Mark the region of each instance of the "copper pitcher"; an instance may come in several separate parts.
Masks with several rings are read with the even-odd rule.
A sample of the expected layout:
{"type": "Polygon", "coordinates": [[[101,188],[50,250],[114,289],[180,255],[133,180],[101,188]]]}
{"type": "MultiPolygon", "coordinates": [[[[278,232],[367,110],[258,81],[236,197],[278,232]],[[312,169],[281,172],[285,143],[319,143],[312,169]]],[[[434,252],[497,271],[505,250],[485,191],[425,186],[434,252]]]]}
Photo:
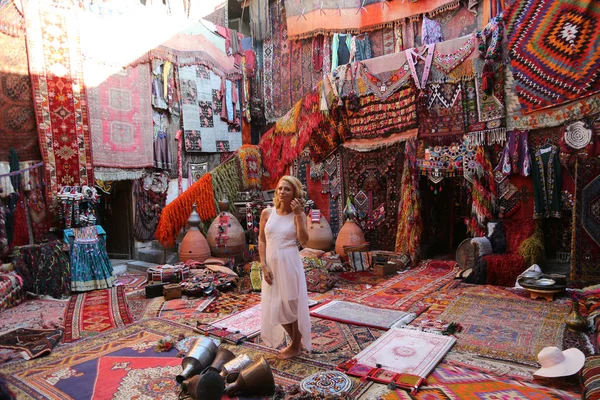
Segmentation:
{"type": "Polygon", "coordinates": [[[225,379],[227,383],[231,383],[235,381],[239,375],[239,372],[248,366],[252,364],[252,362],[248,355],[242,354],[232,360],[224,364],[221,371],[221,376],[225,379]]]}
{"type": "Polygon", "coordinates": [[[215,358],[217,351],[217,345],[210,339],[206,337],[202,337],[197,339],[190,348],[186,356],[182,361],[182,366],[183,370],[181,374],[176,376],[176,381],[181,384],[181,383],[195,375],[199,374],[212,363],[215,358]]]}
{"type": "Polygon", "coordinates": [[[232,360],[236,358],[235,354],[228,350],[220,347],[217,353],[215,358],[210,366],[210,368],[214,370],[219,373],[223,370],[223,365],[232,360]]]}
{"type": "Polygon", "coordinates": [[[262,357],[241,371],[236,381],[226,387],[226,394],[231,397],[234,395],[239,394],[246,396],[272,396],[275,392],[275,384],[273,374],[270,367],[264,358],[262,357]]]}
{"type": "Polygon", "coordinates": [[[181,385],[183,390],[189,394],[193,399],[202,400],[220,400],[224,394],[225,384],[223,379],[215,370],[207,369],[202,374],[193,376],[191,379],[183,381],[181,385]]]}

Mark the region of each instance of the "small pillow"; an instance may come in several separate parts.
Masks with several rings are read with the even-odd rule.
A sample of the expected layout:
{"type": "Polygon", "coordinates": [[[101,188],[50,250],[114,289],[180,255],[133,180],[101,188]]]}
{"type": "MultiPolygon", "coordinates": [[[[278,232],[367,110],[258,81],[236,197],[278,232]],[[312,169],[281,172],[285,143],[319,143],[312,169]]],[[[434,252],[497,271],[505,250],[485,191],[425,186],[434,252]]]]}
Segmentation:
{"type": "Polygon", "coordinates": [[[318,259],[322,257],[325,252],[321,250],[309,248],[305,248],[300,251],[301,258],[302,257],[310,257],[318,259]]]}
{"type": "Polygon", "coordinates": [[[210,257],[211,258],[207,258],[203,263],[203,264],[208,265],[219,265],[223,266],[227,265],[228,261],[226,258],[222,258],[210,257]]]}
{"type": "Polygon", "coordinates": [[[262,279],[262,270],[261,263],[256,261],[252,262],[250,270],[250,278],[251,282],[252,290],[256,292],[260,292],[261,291],[262,279]]]}
{"type": "Polygon", "coordinates": [[[335,281],[328,273],[323,271],[319,269],[312,269],[306,272],[306,276],[307,290],[313,292],[324,293],[330,290],[335,285],[335,281]]]}
{"type": "Polygon", "coordinates": [[[303,257],[302,260],[305,272],[306,271],[308,271],[312,269],[324,269],[320,259],[312,257],[303,257]]]}
{"type": "Polygon", "coordinates": [[[339,255],[329,253],[329,255],[325,255],[321,258],[321,262],[325,269],[330,272],[345,272],[346,270],[341,260],[340,259],[339,255]]]}
{"type": "Polygon", "coordinates": [[[493,253],[502,253],[506,252],[506,242],[504,226],[502,219],[497,221],[488,222],[487,227],[487,234],[486,236],[489,240],[491,244],[493,253]]]}
{"type": "Polygon", "coordinates": [[[585,361],[585,363],[581,371],[581,382],[583,386],[583,393],[581,398],[587,400],[595,400],[600,399],[600,356],[596,355],[594,356],[588,356],[585,361]]]}
{"type": "Polygon", "coordinates": [[[354,271],[358,272],[362,271],[366,271],[370,269],[372,265],[371,254],[367,251],[362,252],[347,252],[350,268],[354,271]]]}

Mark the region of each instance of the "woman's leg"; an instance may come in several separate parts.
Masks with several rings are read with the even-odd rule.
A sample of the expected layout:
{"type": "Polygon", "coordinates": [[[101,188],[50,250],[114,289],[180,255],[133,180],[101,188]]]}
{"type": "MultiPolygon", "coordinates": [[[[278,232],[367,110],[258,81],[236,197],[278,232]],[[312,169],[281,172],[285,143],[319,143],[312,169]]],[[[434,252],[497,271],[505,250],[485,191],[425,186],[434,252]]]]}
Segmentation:
{"type": "Polygon", "coordinates": [[[289,346],[284,349],[280,351],[280,357],[285,359],[292,358],[300,354],[302,349],[302,335],[299,329],[298,322],[297,320],[290,324],[282,325],[292,340],[292,342],[289,346]]]}

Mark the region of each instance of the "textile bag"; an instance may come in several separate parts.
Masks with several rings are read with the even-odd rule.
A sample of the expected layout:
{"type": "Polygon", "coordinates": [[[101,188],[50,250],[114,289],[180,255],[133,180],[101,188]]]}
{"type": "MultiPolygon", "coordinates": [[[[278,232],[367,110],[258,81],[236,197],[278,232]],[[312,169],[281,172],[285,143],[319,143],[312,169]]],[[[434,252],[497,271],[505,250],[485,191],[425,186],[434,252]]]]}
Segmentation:
{"type": "Polygon", "coordinates": [[[372,268],[372,259],[371,254],[369,251],[369,243],[356,246],[344,246],[344,251],[347,253],[349,265],[351,270],[357,272],[366,271],[372,268]]]}

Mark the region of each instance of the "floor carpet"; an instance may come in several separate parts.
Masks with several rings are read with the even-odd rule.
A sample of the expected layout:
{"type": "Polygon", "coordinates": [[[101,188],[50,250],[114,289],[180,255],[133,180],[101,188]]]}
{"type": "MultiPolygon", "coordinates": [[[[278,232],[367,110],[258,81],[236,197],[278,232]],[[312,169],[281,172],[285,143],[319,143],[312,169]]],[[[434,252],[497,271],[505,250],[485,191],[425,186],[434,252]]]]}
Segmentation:
{"type": "Polygon", "coordinates": [[[540,400],[580,399],[579,394],[546,387],[531,383],[525,383],[510,379],[486,374],[468,369],[454,366],[442,362],[435,369],[416,393],[409,393],[403,390],[397,389],[381,397],[382,400],[406,400],[410,399],[429,400],[455,399],[468,400],[481,400],[485,399],[492,400],[529,400],[533,399],[540,400]]]}
{"type": "Polygon", "coordinates": [[[51,328],[64,327],[64,316],[68,301],[56,300],[35,299],[29,300],[16,306],[0,312],[0,334],[18,328],[42,329],[51,328]]]}
{"type": "Polygon", "coordinates": [[[99,290],[73,295],[70,300],[65,315],[65,328],[63,342],[68,343],[79,339],[85,336],[93,335],[99,333],[115,328],[119,328],[124,326],[133,322],[127,303],[123,286],[117,286],[107,289],[99,290]]]}
{"type": "Polygon", "coordinates": [[[142,289],[146,283],[147,279],[147,274],[141,273],[137,273],[127,272],[115,276],[115,285],[118,286],[123,285],[125,288],[125,292],[128,294],[142,289]]]}
{"type": "Polygon", "coordinates": [[[215,297],[201,298],[189,298],[185,297],[185,298],[169,300],[164,302],[158,312],[157,316],[163,319],[184,324],[189,321],[193,321],[201,317],[204,310],[214,301],[215,297]]]}
{"type": "Polygon", "coordinates": [[[417,268],[408,270],[391,278],[385,282],[366,290],[361,294],[357,296],[348,296],[345,300],[362,304],[372,307],[383,308],[405,311],[418,311],[414,308],[419,308],[418,302],[422,300],[443,286],[453,281],[457,270],[457,266],[456,262],[433,260],[426,261],[417,268]]]}
{"type": "Polygon", "coordinates": [[[387,330],[397,323],[401,323],[408,324],[415,318],[414,314],[408,313],[403,311],[375,308],[351,302],[334,300],[315,307],[310,310],[310,315],[321,318],[328,319],[354,325],[366,326],[374,328],[387,330]]]}

